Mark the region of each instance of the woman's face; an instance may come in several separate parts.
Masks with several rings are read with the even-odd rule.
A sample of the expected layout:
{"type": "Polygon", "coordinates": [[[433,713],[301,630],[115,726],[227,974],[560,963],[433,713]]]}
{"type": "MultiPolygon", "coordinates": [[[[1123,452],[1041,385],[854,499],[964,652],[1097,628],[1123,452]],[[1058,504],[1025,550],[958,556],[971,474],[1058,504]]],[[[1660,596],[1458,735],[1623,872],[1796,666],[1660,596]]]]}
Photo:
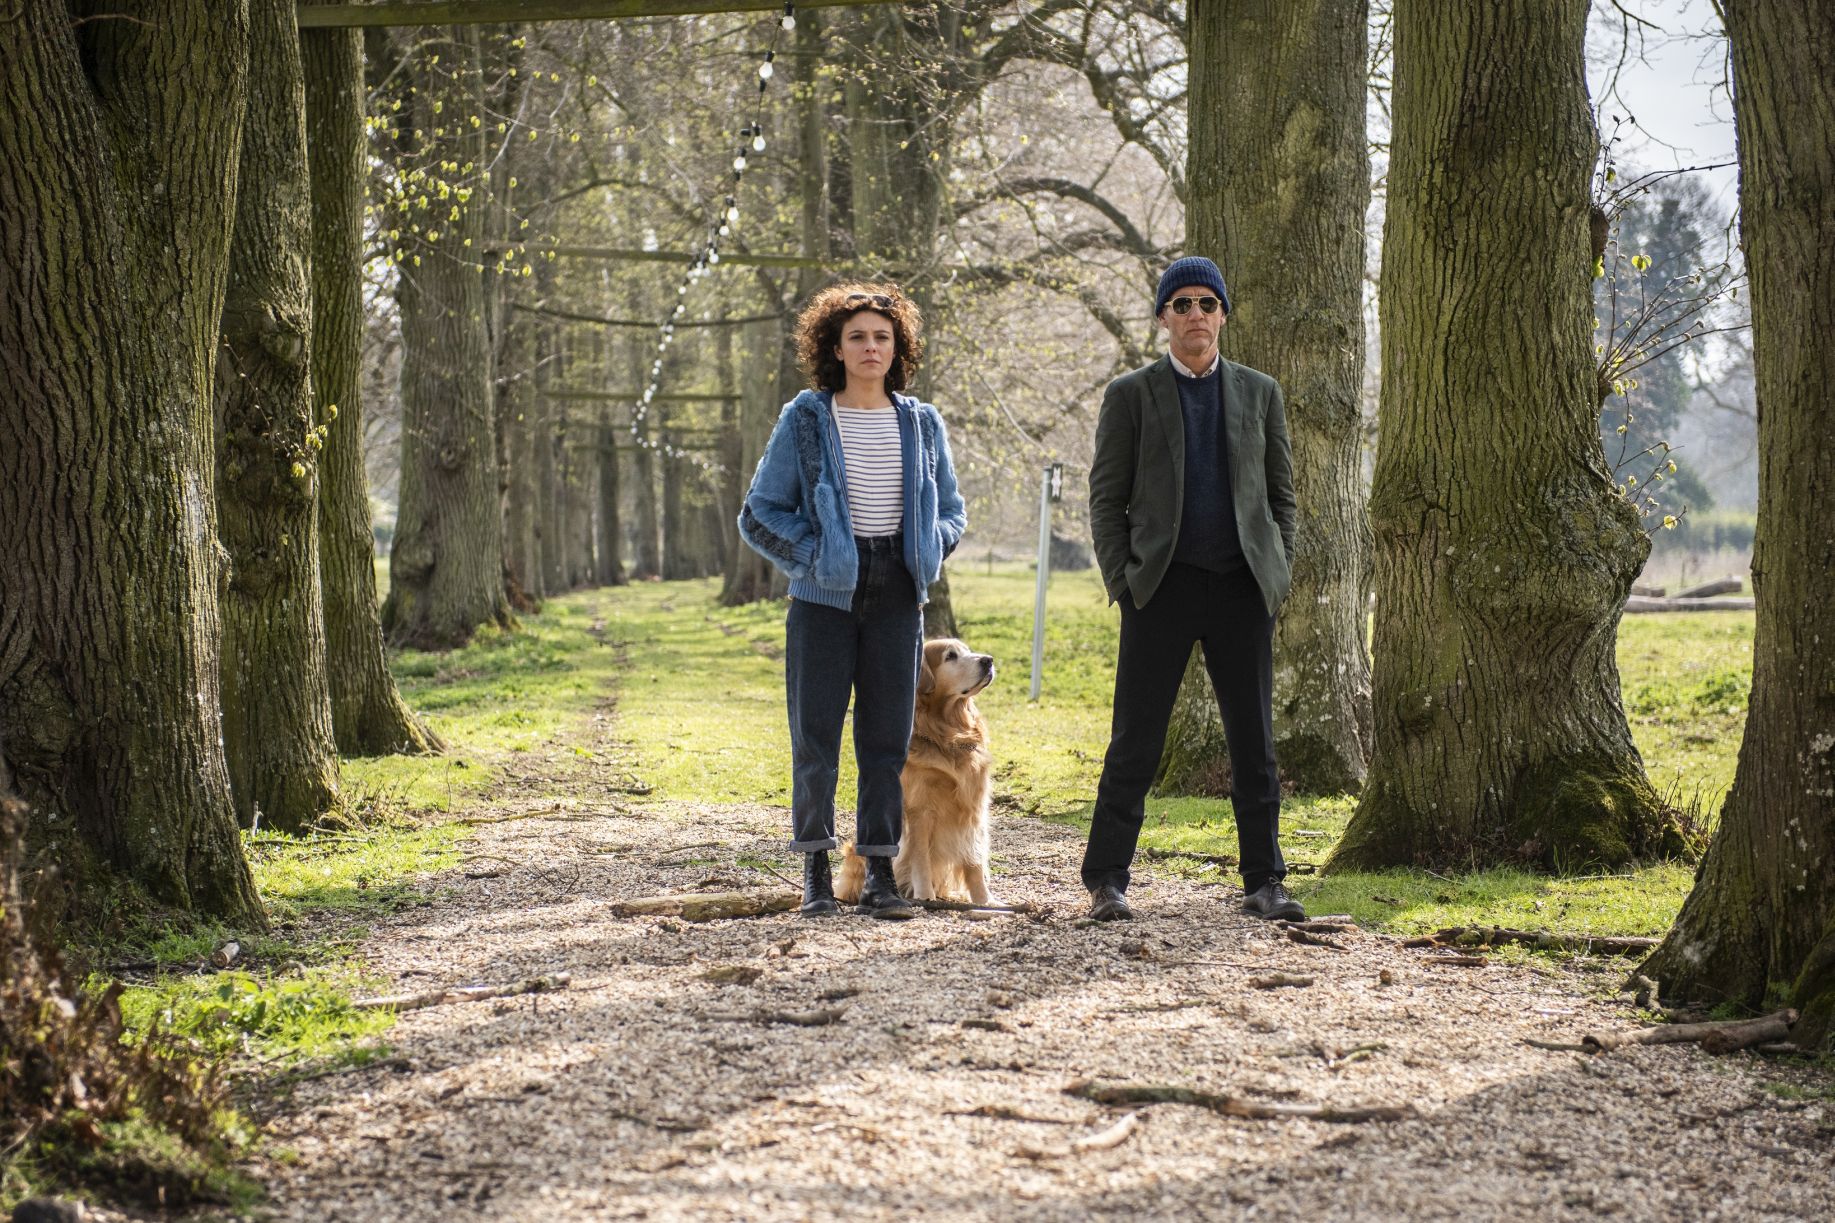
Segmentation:
{"type": "Polygon", "coordinates": [[[862,310],[847,318],[842,324],[837,355],[842,362],[851,382],[871,383],[885,378],[896,355],[896,332],[891,318],[872,310],[862,310]]]}

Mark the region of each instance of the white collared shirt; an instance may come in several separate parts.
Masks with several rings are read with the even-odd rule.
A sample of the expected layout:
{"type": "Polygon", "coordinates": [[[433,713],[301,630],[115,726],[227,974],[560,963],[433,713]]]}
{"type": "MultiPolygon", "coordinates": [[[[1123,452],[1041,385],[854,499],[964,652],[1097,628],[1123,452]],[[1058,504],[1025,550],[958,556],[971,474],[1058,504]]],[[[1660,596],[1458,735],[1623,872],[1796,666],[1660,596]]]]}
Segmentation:
{"type": "Polygon", "coordinates": [[[1174,355],[1169,351],[1168,356],[1175,371],[1179,374],[1189,378],[1207,377],[1216,372],[1220,366],[1221,360],[1220,352],[1214,354],[1213,362],[1202,374],[1188,368],[1174,355]]]}

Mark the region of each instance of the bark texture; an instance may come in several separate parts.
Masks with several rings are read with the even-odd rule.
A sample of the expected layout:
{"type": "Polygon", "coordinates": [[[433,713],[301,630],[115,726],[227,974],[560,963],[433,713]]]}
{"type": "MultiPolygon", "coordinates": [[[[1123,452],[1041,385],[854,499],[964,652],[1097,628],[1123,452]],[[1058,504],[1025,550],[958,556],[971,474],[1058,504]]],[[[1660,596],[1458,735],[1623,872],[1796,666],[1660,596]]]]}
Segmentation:
{"type": "Polygon", "coordinates": [[[351,756],[425,753],[441,746],[401,699],[384,652],[374,567],[375,549],[364,455],[361,345],[364,323],[362,288],[364,185],[366,181],[362,36],[357,30],[312,30],[300,37],[306,96],[307,156],[311,181],[311,377],[316,420],[324,445],[318,459],[319,564],[332,725],[338,751],[351,756]]]}
{"type": "Polygon", "coordinates": [[[1835,58],[1835,11],[1823,4],[1729,0],[1724,7],[1732,48],[1739,155],[1741,236],[1750,277],[1759,425],[1759,515],[1752,570],[1756,608],[1753,683],[1736,775],[1716,835],[1675,926],[1646,967],[1669,999],[1763,1007],[1784,998],[1802,1014],[1792,1038],[1805,1048],[1828,1043],[1835,1032],[1835,649],[1835,527],[1825,509],[1835,494],[1835,450],[1827,430],[1835,402],[1835,265],[1835,84],[1827,70],[1835,58]]]}
{"type": "MultiPolygon", "coordinates": [[[[1362,490],[1360,396],[1364,358],[1362,288],[1365,265],[1364,218],[1370,191],[1365,123],[1367,0],[1251,0],[1245,3],[1192,5],[1189,32],[1191,78],[1186,250],[1218,259],[1235,306],[1220,339],[1226,357],[1274,376],[1284,388],[1300,521],[1291,592],[1276,623],[1274,721],[1281,772],[1304,790],[1323,793],[1359,790],[1365,776],[1373,731],[1362,593],[1369,573],[1370,537],[1362,490]]],[[[1189,703],[1222,732],[1201,666],[1204,700],[1189,703]]]]}
{"type": "Polygon", "coordinates": [[[1611,487],[1596,429],[1591,329],[1588,180],[1596,146],[1583,75],[1586,0],[1404,1],[1395,7],[1394,145],[1385,236],[1382,329],[1384,381],[1372,502],[1377,603],[1373,678],[1376,743],[1367,785],[1333,864],[1351,867],[1525,861],[1576,870],[1688,849],[1648,782],[1622,712],[1613,643],[1622,605],[1649,546],[1634,509],[1611,487]]]}
{"type": "Polygon", "coordinates": [[[77,22],[58,0],[11,3],[0,40],[0,733],[15,780],[38,813],[33,834],[73,876],[93,871],[99,884],[124,883],[162,902],[244,925],[266,924],[238,839],[219,727],[219,590],[213,452],[213,368],[227,276],[250,35],[245,3],[125,0],[106,6],[114,19],[77,22]]]}
{"type": "Polygon", "coordinates": [[[404,343],[400,381],[403,420],[400,498],[383,626],[391,642],[436,650],[463,645],[480,626],[514,624],[502,578],[503,542],[492,396],[493,387],[482,272],[476,261],[483,246],[485,138],[468,120],[482,111],[478,28],[465,26],[424,33],[417,50],[414,130],[425,135],[417,151],[422,169],[468,195],[452,218],[446,200],[432,199],[413,214],[422,232],[403,241],[397,292],[404,343]]]}
{"type": "Polygon", "coordinates": [[[216,444],[219,535],[230,565],[222,604],[222,732],[240,824],[297,833],[331,810],[338,802],[338,760],[333,734],[320,587],[317,482],[323,436],[317,429],[309,372],[313,323],[310,280],[311,210],[306,148],[304,83],[294,5],[287,0],[250,0],[250,79],[241,143],[240,183],[217,369],[216,444]]]}

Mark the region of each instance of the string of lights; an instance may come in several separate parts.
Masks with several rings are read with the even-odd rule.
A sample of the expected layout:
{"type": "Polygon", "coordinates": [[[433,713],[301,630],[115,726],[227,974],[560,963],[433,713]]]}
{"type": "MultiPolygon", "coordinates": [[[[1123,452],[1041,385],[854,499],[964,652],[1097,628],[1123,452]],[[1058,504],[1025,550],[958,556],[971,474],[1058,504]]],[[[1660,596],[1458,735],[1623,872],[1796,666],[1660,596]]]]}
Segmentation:
{"type": "Polygon", "coordinates": [[[793,31],[796,25],[794,0],[786,0],[768,46],[756,68],[757,85],[750,124],[737,129],[738,140],[720,210],[708,221],[706,234],[677,288],[671,313],[659,326],[657,344],[646,387],[633,406],[630,432],[635,443],[673,458],[690,460],[712,474],[724,471],[724,464],[700,460],[681,448],[642,435],[648,410],[660,389],[666,354],[674,340],[676,324],[686,312],[689,289],[720,263],[720,244],[739,222],[738,191],[748,165],[748,154],[763,153],[767,146],[763,114],[765,95],[774,76],[778,41],[783,34],[793,31]]]}

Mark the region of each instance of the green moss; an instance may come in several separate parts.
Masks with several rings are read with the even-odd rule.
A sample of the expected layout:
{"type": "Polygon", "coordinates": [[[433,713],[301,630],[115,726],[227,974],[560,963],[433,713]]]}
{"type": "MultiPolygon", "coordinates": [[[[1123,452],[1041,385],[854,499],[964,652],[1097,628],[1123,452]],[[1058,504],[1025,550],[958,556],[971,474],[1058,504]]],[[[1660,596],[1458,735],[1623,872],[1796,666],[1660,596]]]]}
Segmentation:
{"type": "Polygon", "coordinates": [[[1686,834],[1676,812],[1662,803],[1635,760],[1599,757],[1551,759],[1526,771],[1520,779],[1508,836],[1526,857],[1553,871],[1572,873],[1623,865],[1637,859],[1696,859],[1701,847],[1686,834]]]}

